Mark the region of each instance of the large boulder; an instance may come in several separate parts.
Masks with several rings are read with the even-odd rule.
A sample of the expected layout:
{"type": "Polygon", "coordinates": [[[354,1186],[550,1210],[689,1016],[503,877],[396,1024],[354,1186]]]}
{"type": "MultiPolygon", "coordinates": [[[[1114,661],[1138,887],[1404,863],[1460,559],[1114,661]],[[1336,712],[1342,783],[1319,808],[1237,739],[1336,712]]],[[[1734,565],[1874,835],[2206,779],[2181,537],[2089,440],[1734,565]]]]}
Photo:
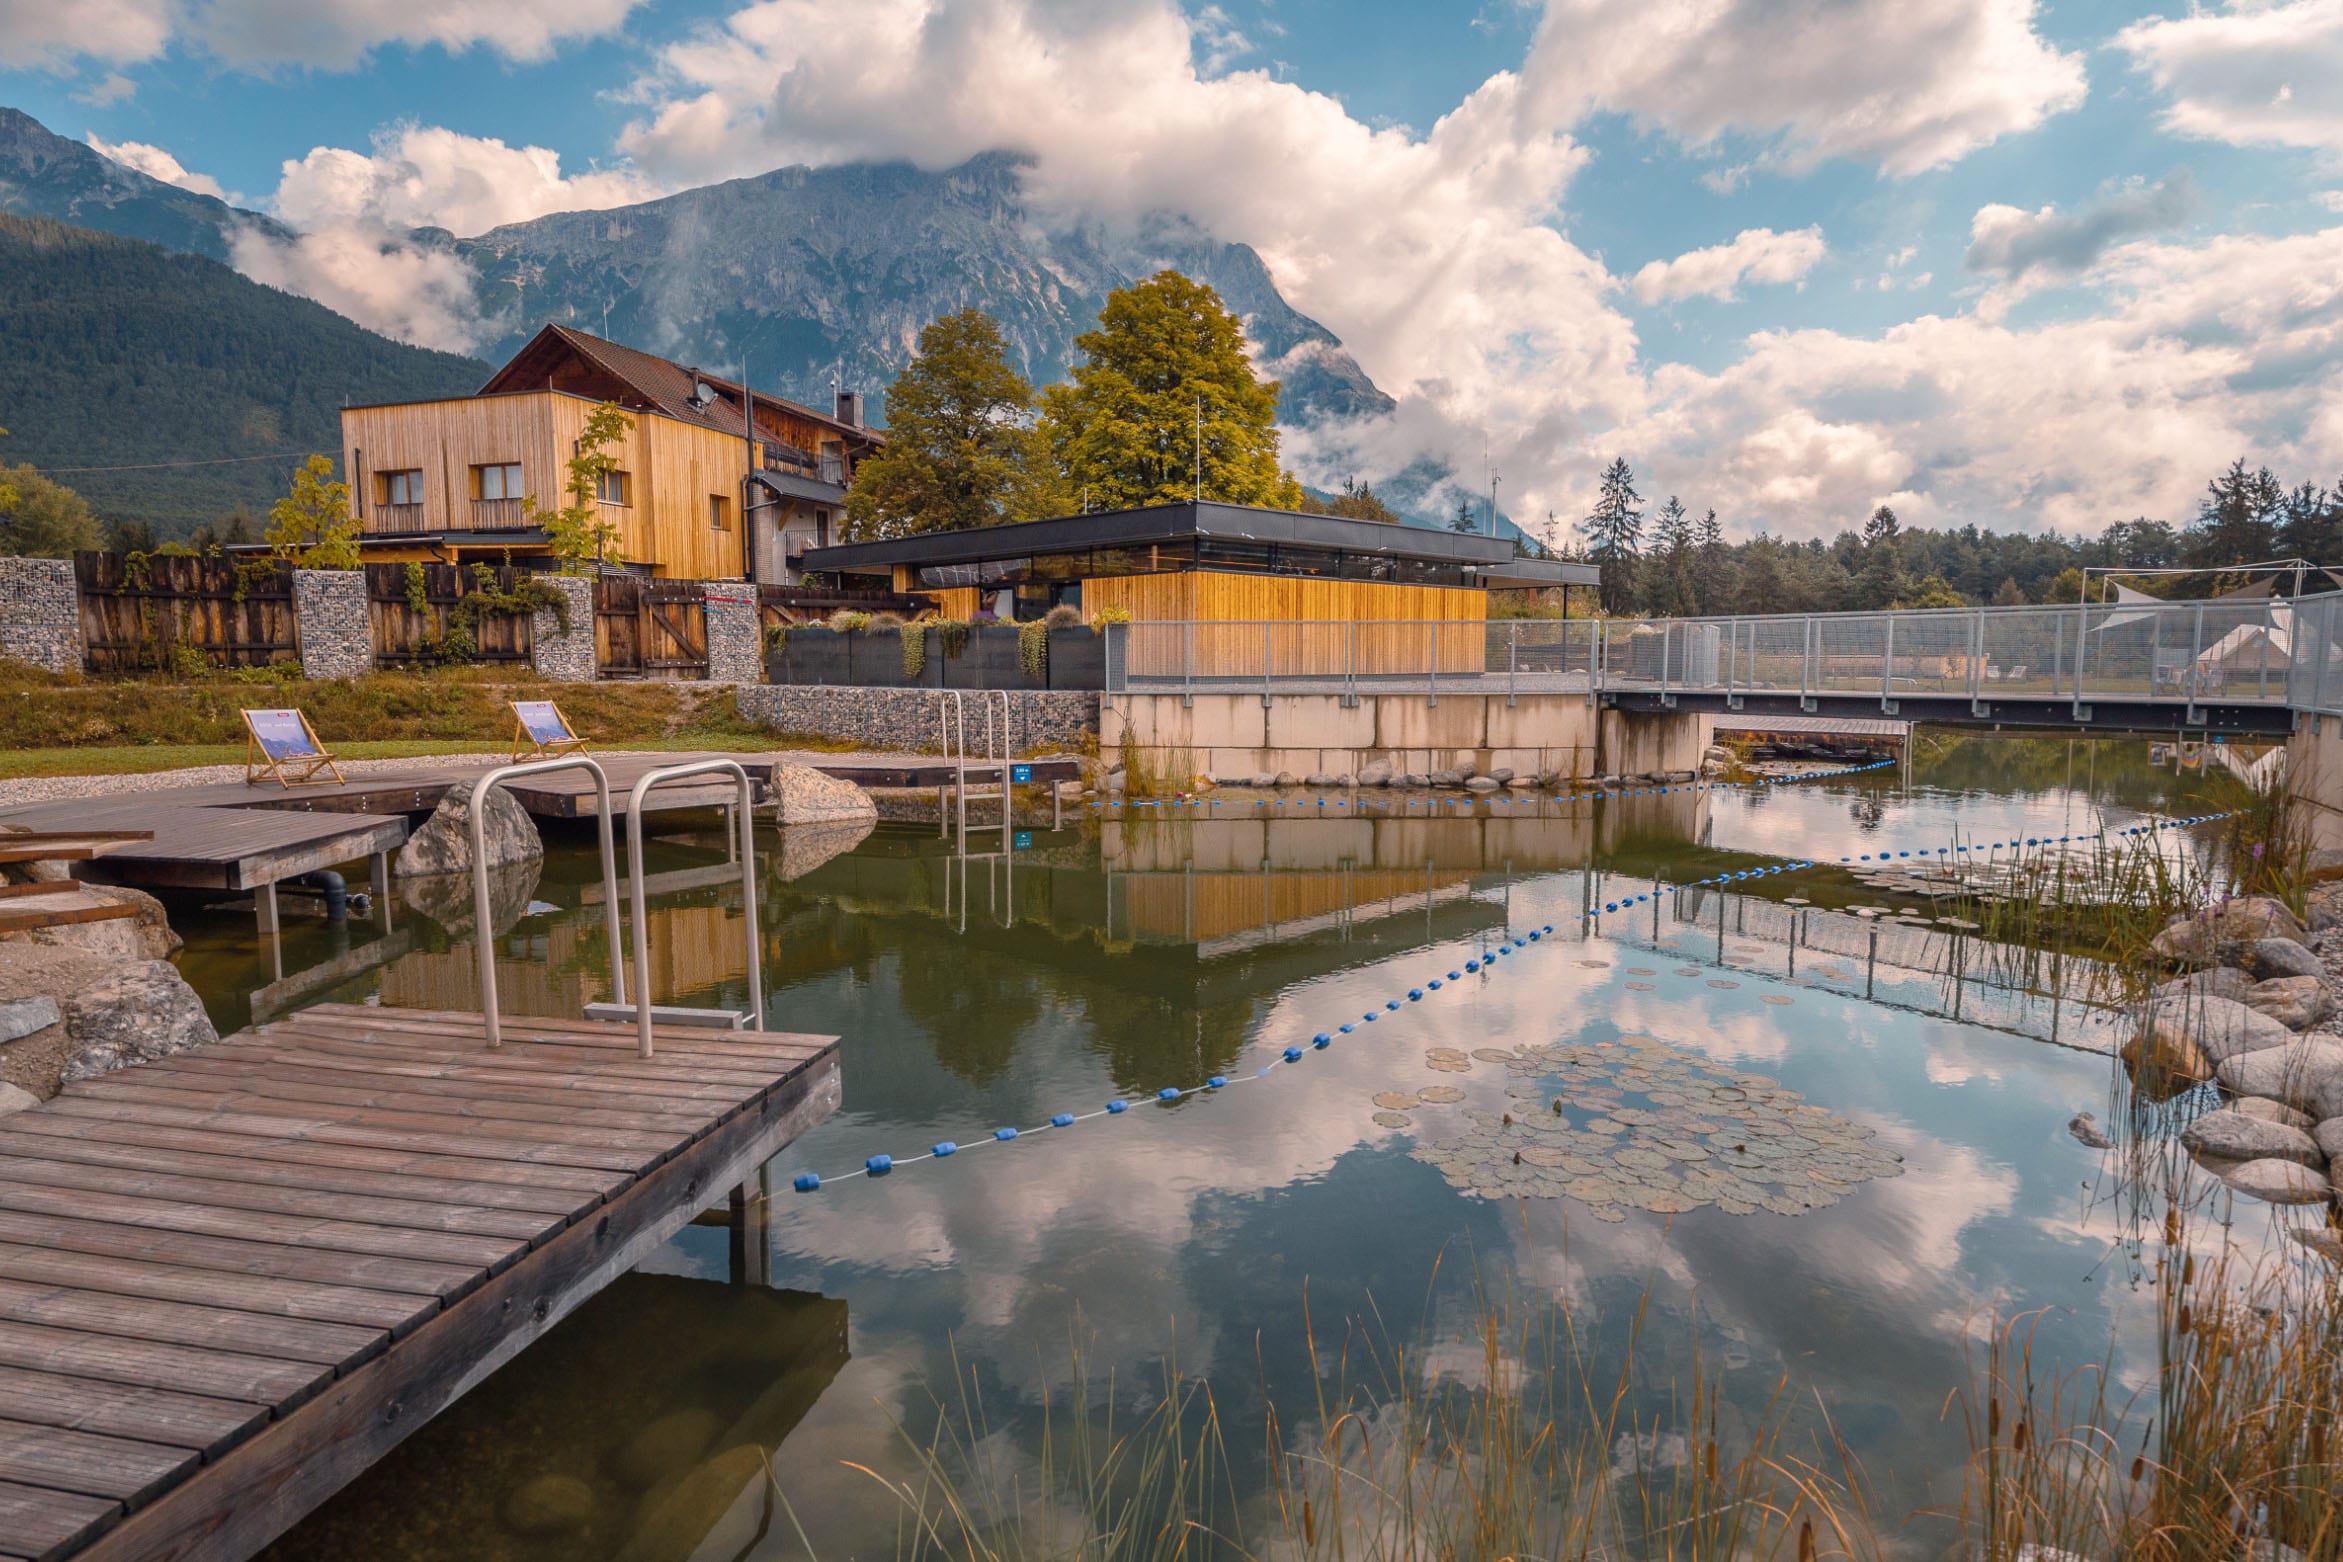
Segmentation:
{"type": "Polygon", "coordinates": [[[2277,1159],[2260,1159],[2242,1163],[2217,1173],[2225,1184],[2235,1191],[2269,1203],[2294,1205],[2323,1202],[2331,1196],[2330,1185],[2325,1175],[2292,1161],[2277,1159]]]}
{"type": "Polygon", "coordinates": [[[2323,1152],[2331,1162],[2343,1163],[2343,1117],[2334,1117],[2318,1123],[2313,1136],[2323,1152]]]}
{"type": "Polygon", "coordinates": [[[2281,1159],[2316,1168],[2325,1166],[2327,1158],[2313,1135],[2300,1129],[2227,1108],[2203,1114],[2181,1130],[2182,1143],[2198,1154],[2239,1161],[2281,1159]]]}
{"type": "Polygon", "coordinates": [[[1394,776],[1394,767],[1390,761],[1378,758],[1371,760],[1361,767],[1357,774],[1358,786],[1371,788],[1387,786],[1394,776]]]}
{"type": "MultiPolygon", "coordinates": [[[[2258,1097],[2244,1097],[2238,1099],[2230,1109],[2268,1121],[2288,1125],[2306,1132],[2313,1132],[2317,1126],[2316,1120],[2308,1114],[2279,1102],[2258,1097]]],[[[2327,1151],[2330,1155],[2343,1152],[2327,1151]]]]}
{"type": "Polygon", "coordinates": [[[2239,1054],[2216,1064],[2216,1076],[2231,1092],[2281,1101],[2322,1121],[2343,1115],[2343,1041],[2315,1036],[2296,1039],[2289,1045],[2239,1054]]]}
{"type": "Polygon", "coordinates": [[[2190,1037],[2213,1063],[2248,1052],[2282,1046],[2293,1039],[2293,1032],[2281,1021],[2239,1002],[2212,995],[2151,1004],[2147,1015],[2151,1021],[2177,1028],[2190,1037]]]}
{"type": "Polygon", "coordinates": [[[2151,1101],[2165,1101],[2213,1078],[2213,1064],[2185,1031],[2178,1026],[2151,1020],[2121,1049],[2120,1056],[2129,1071],[2135,1090],[2151,1101]]]}
{"type": "Polygon", "coordinates": [[[2318,955],[2304,944],[2289,938],[2267,938],[2255,941],[2250,964],[2253,973],[2264,980],[2305,977],[2320,978],[2326,974],[2324,963],[2318,955]]]}
{"type": "Polygon", "coordinates": [[[1314,789],[1334,789],[1340,784],[1336,775],[1326,772],[1312,772],[1304,777],[1303,786],[1314,789]]]}
{"type": "MultiPolygon", "coordinates": [[[[405,878],[469,873],[473,866],[469,787],[451,787],[426,822],[401,848],[393,864],[394,875],[405,878]]],[[[483,842],[488,866],[497,867],[541,860],[545,849],[532,819],[506,789],[492,786],[483,804],[483,842]]]]}
{"type": "Polygon", "coordinates": [[[2287,907],[2271,897],[2244,897],[2215,908],[2171,922],[2151,942],[2151,951],[2164,960],[2198,967],[2241,962],[2261,940],[2275,938],[2303,942],[2308,933],[2287,907]]]}
{"type": "Polygon", "coordinates": [[[195,992],[168,961],[154,960],[130,965],[71,995],[63,1011],[69,1049],[59,1076],[65,1081],[84,1079],[216,1041],[216,1031],[195,992]]]}
{"type": "Polygon", "coordinates": [[[2240,1002],[2256,983],[2248,972],[2233,966],[2218,966],[2170,979],[2153,989],[2150,1000],[2155,1003],[2184,1002],[2208,996],[2240,1002]]]}
{"type": "Polygon", "coordinates": [[[2306,1031],[2333,1013],[2334,1005],[2320,977],[2304,975],[2283,977],[2261,982],[2251,989],[2242,1001],[2248,1008],[2278,1021],[2294,1031],[2306,1031]]]}
{"type": "MultiPolygon", "coordinates": [[[[475,937],[478,921],[473,877],[467,872],[459,875],[435,874],[401,879],[397,893],[405,909],[438,925],[451,939],[464,940],[475,937]]],[[[500,937],[511,930],[534,903],[543,868],[542,858],[491,867],[488,872],[489,904],[492,935],[500,937]]]]}
{"type": "Polygon", "coordinates": [[[1453,789],[1462,786],[1466,773],[1453,769],[1433,771],[1426,777],[1429,787],[1445,789],[1453,789]]]}
{"type": "Polygon", "coordinates": [[[1490,776],[1476,775],[1466,779],[1464,783],[1465,788],[1476,793],[1494,792],[1500,788],[1500,781],[1490,776]]]}
{"type": "Polygon", "coordinates": [[[851,782],[828,776],[808,766],[780,763],[774,765],[769,786],[774,820],[781,825],[824,824],[876,819],[878,813],[870,795],[851,782]]]}

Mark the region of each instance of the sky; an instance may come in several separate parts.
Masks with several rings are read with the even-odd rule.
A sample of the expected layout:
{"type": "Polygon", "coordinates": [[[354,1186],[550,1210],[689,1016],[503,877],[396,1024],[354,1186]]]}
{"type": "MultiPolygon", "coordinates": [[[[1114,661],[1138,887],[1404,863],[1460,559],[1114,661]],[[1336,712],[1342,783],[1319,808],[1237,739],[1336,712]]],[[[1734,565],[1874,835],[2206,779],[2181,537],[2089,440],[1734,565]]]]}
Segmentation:
{"type": "Polygon", "coordinates": [[[1583,515],[1603,464],[1624,455],[1653,506],[1672,493],[1738,535],[1831,536],[1888,502],[1908,524],[2090,532],[2138,515],[2187,521],[2210,475],[2240,455],[2293,481],[2337,482],[2343,444],[2343,0],[2238,0],[2191,7],[1963,0],[1466,0],[858,0],[349,0],[0,0],[0,100],[146,171],[277,215],[302,236],[240,244],[238,266],[405,339],[461,349],[478,321],[461,263],[402,240],[418,224],[469,234],[557,210],[616,205],[777,166],[901,158],[938,169],[995,148],[1026,153],[1028,202],[1047,220],[1113,224],[1168,210],[1260,251],[1287,298],[1338,334],[1399,409],[1376,423],[1289,434],[1288,460],[1320,483],[1438,456],[1535,531],[1583,515]]]}

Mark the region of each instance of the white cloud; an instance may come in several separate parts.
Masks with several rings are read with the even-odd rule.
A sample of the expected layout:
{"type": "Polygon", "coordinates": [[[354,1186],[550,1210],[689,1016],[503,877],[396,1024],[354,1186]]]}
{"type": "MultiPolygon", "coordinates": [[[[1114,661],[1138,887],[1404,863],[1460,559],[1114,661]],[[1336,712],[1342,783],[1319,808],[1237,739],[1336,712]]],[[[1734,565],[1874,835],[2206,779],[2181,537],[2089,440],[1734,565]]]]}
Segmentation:
{"type": "Polygon", "coordinates": [[[484,333],[473,273],[453,254],[406,245],[382,233],[344,224],[281,241],[249,227],[233,237],[231,259],[237,270],[256,281],[304,295],[376,331],[413,344],[453,351],[469,351],[484,333]]]}
{"type": "Polygon", "coordinates": [[[2184,170],[2155,185],[2130,180],[2076,213],[2064,216],[2048,204],[2031,213],[2002,203],[1979,208],[1972,221],[1971,243],[1963,262],[1968,269],[2013,279],[2035,270],[2070,276],[2087,268],[2119,240],[2176,227],[2193,213],[2199,204],[2196,189],[2184,170]]]}
{"type": "Polygon", "coordinates": [[[1728,243],[1690,251],[1669,261],[1652,261],[1636,272],[1631,285],[1636,296],[1647,304],[1695,296],[1733,301],[1742,282],[1779,283],[1798,281],[1826,255],[1826,245],[1819,226],[1783,233],[1765,228],[1745,229],[1728,243]]]}
{"type": "Polygon", "coordinates": [[[205,51],[232,67],[261,70],[285,64],[333,70],[351,69],[382,45],[437,46],[456,53],[479,46],[518,61],[547,59],[563,43],[614,32],[641,0],[62,0],[0,0],[0,59],[11,65],[62,69],[83,58],[118,64],[156,59],[175,41],[205,51]]]}
{"type": "Polygon", "coordinates": [[[65,71],[82,58],[123,65],[152,58],[163,52],[171,36],[178,7],[173,0],[0,0],[0,62],[11,68],[65,71]]]}
{"type": "Polygon", "coordinates": [[[2184,17],[2143,19],[2119,32],[2114,41],[2171,101],[2162,120],[2176,134],[2237,144],[2343,149],[2343,0],[2303,0],[2274,4],[2245,0],[2222,10],[2193,11],[2184,17]]]}
{"type": "Polygon", "coordinates": [[[87,136],[88,144],[101,155],[160,181],[227,201],[231,197],[214,178],[187,170],[172,153],[158,146],[134,142],[109,143],[93,133],[87,136]]]}
{"type": "Polygon", "coordinates": [[[1528,96],[1557,122],[1572,123],[1590,111],[1614,111],[1698,148],[1736,132],[1765,142],[1769,160],[1796,171],[1833,156],[1875,163],[1891,174],[1906,175],[1946,163],[2082,103],[2086,88],[2081,56],[2057,52],[2034,31],[2034,0],[1906,0],[1894,5],[1862,5],[1830,0],[1550,0],[1524,76],[1528,96]]]}
{"type": "Polygon", "coordinates": [[[1791,536],[1825,535],[1854,523],[1877,502],[1892,501],[1910,524],[1948,517],[2022,529],[2094,530],[2134,514],[2186,516],[2206,476],[2243,450],[2284,470],[2332,470],[2343,454],[2343,228],[2292,237],[2229,236],[2195,248],[2142,242],[2113,250],[2087,275],[2111,300],[2102,314],[2013,330],[1983,315],[1921,317],[1870,339],[1817,330],[1759,333],[1738,362],[1714,375],[1675,365],[1655,371],[1653,410],[1611,436],[1662,482],[1748,527],[1761,521],[1791,536]]]}
{"type": "Polygon", "coordinates": [[[102,79],[74,95],[75,100],[91,107],[106,108],[135,97],[137,86],[131,79],[118,72],[109,72],[102,79]]]}
{"type": "Polygon", "coordinates": [[[558,211],[600,208],[646,200],[662,192],[629,170],[594,171],[564,176],[556,151],[406,123],[377,133],[371,153],[324,146],[284,163],[273,205],[276,214],[299,229],[358,222],[392,229],[437,226],[465,236],[558,211]]]}

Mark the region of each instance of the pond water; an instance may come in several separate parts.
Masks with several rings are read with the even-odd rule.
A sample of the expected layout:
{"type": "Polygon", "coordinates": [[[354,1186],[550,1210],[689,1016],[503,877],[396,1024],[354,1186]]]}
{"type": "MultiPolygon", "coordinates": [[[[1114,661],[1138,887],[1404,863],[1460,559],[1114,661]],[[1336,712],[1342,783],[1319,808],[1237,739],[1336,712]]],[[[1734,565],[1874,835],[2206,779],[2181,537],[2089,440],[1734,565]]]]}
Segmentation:
{"type": "MultiPolygon", "coordinates": [[[[760,914],[771,1025],[843,1036],[844,1108],[772,1165],[771,1289],[731,1283],[727,1232],[696,1226],[476,1390],[273,1548],[278,1558],[867,1556],[897,1551],[900,1506],[878,1482],[915,1474],[899,1430],[979,1393],[995,1456],[1035,1461],[1045,1401],[1077,1380],[1145,1395],[1167,1357],[1211,1382],[1240,1470],[1259,1467],[1264,1403],[1302,1440],[1316,1392],[1310,1353],[1364,1318],[1434,1371],[1476,1371],[1479,1296],[1566,1300],[1591,1352],[1634,1358],[1637,1402],[1661,1405],[1696,1353],[1737,1415],[1755,1416],[1785,1377],[1859,1454],[1885,1526],[1957,1502],[1964,1441],[1942,1404],[1967,1378],[1985,1314],[2039,1308],[2038,1353],[2136,1372],[2155,1328],[2120,1168],[2067,1132],[2076,1111],[2111,1112],[2114,1029],[2105,1016],[2047,991],[2063,973],[1950,928],[1857,915],[1889,900],[1841,870],[1820,868],[1642,904],[1584,929],[1585,908],[1739,867],[2020,834],[2071,834],[2204,809],[2206,782],[2149,764],[2145,743],[1929,737],[1913,767],[1755,791],[1341,812],[1250,805],[1084,817],[995,853],[962,858],[930,827],[884,826],[857,843],[766,835],[760,914]],[[969,1148],[878,1177],[850,1176],[875,1151],[909,1159],[944,1138],[969,1148]],[[1511,934],[1552,924],[1557,934],[1492,958],[1511,934]],[[993,1143],[1066,1112],[1076,1126],[993,1143]],[[1157,1090],[1231,1081],[1164,1105],[1157,1090]]],[[[476,1007],[476,950],[461,931],[402,907],[397,932],[294,930],[281,979],[254,961],[247,919],[195,916],[183,965],[226,1028],[312,1001],[476,1007]]],[[[560,841],[498,941],[507,1010],[567,1016],[605,990],[591,848],[560,841]]],[[[739,1003],[745,965],[720,836],[703,829],[656,845],[653,944],[662,1001],[739,1003]]]]}

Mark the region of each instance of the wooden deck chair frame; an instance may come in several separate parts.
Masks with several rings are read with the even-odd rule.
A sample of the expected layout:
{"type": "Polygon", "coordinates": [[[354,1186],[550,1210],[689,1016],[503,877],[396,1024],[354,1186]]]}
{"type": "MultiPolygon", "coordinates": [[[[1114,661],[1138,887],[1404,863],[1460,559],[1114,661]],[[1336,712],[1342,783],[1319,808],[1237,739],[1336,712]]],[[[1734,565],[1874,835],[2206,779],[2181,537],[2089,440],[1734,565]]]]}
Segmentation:
{"type": "Polygon", "coordinates": [[[321,770],[330,772],[334,783],[346,781],[333,755],[324,748],[302,710],[291,711],[299,722],[310,746],[310,753],[279,759],[269,754],[253,723],[254,710],[242,710],[248,736],[245,782],[249,785],[272,779],[286,787],[307,784],[327,784],[317,775],[321,770]]]}
{"type": "Polygon", "coordinates": [[[538,756],[548,758],[566,754],[590,754],[586,740],[576,734],[575,728],[556,701],[526,702],[507,700],[514,713],[516,725],[511,758],[517,763],[525,747],[538,756]],[[522,703],[541,704],[551,708],[568,737],[547,742],[538,739],[528,729],[526,721],[519,712],[522,703]]]}

